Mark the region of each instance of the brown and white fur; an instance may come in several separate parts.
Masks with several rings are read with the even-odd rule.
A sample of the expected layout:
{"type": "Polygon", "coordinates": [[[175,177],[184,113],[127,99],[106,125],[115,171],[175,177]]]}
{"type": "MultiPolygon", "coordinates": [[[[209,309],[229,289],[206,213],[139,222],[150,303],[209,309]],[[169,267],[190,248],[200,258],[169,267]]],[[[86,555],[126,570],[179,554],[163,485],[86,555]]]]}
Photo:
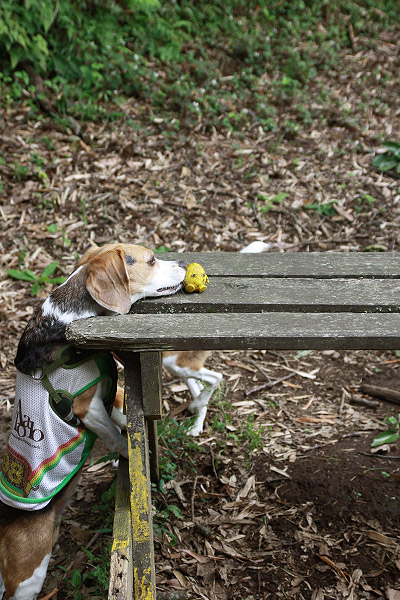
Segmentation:
{"type": "MultiPolygon", "coordinates": [[[[75,320],[98,315],[126,314],[134,302],[146,296],[155,297],[174,293],[180,289],[186,272],[183,263],[157,260],[152,251],[140,246],[123,244],[114,244],[98,248],[92,248],[82,257],[76,269],[66,282],[53,291],[41,306],[36,310],[28,323],[20,341],[15,361],[16,367],[21,370],[35,369],[55,360],[61,347],[65,344],[65,330],[67,325],[75,320]]],[[[34,600],[42,587],[54,542],[53,538],[63,509],[68,503],[78,479],[76,475],[66,487],[43,509],[30,512],[17,509],[0,502],[0,599],[4,595],[5,600],[34,600]]],[[[73,411],[88,429],[92,430],[104,441],[111,451],[127,457],[127,442],[118,429],[126,426],[125,416],[114,407],[110,418],[102,401],[102,389],[99,383],[73,400],[73,411]]]]}
{"type": "MultiPolygon", "coordinates": [[[[142,298],[172,294],[180,290],[186,271],[183,263],[157,260],[152,251],[140,246],[124,244],[110,244],[101,248],[93,247],[80,259],[76,269],[64,284],[55,289],[33,315],[28,323],[20,341],[15,361],[16,367],[22,370],[34,369],[51,362],[57,357],[59,349],[65,344],[65,330],[67,325],[75,320],[98,315],[127,314],[133,303],[142,298]]],[[[79,478],[79,473],[43,510],[27,512],[10,507],[0,502],[0,600],[5,591],[4,600],[34,600],[42,588],[55,539],[55,534],[63,510],[68,503],[79,478]]],[[[199,435],[203,430],[209,399],[222,380],[222,375],[203,366],[210,352],[164,352],[163,364],[170,373],[186,382],[193,399],[189,408],[196,416],[195,422],[189,431],[190,435],[199,435]]],[[[127,426],[125,416],[117,409],[121,407],[121,393],[117,398],[110,418],[102,402],[101,389],[92,388],[74,400],[73,410],[87,428],[92,430],[104,441],[111,451],[127,457],[126,439],[119,432],[127,426]]],[[[241,252],[262,252],[269,248],[267,244],[256,242],[245,248],[241,252]]]]}
{"type": "MultiPolygon", "coordinates": [[[[193,399],[188,408],[196,417],[192,427],[188,430],[188,434],[196,436],[203,432],[205,419],[209,401],[222,380],[222,374],[207,368],[204,365],[207,358],[211,353],[207,351],[188,351],[184,352],[163,352],[163,365],[170,374],[184,381],[189,389],[193,399]]],[[[257,241],[250,244],[241,250],[241,253],[260,253],[269,249],[270,245],[261,241],[257,241]]]]}

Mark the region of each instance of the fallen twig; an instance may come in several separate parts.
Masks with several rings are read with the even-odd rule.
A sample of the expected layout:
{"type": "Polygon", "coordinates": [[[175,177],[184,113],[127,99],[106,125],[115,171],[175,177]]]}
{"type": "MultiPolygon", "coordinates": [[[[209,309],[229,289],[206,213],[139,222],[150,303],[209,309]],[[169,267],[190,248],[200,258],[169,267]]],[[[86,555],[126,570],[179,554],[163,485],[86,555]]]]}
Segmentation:
{"type": "Polygon", "coordinates": [[[191,518],[193,522],[195,522],[195,518],[194,505],[196,490],[197,483],[199,476],[196,475],[194,481],[192,490],[191,501],[191,518]]]}
{"type": "Polygon", "coordinates": [[[368,398],[358,397],[353,397],[350,399],[350,403],[353,404],[362,405],[367,407],[377,409],[375,408],[379,407],[379,402],[367,399],[368,398]]]}
{"type": "Polygon", "coordinates": [[[361,390],[365,393],[372,396],[392,402],[400,405],[400,391],[395,389],[384,387],[367,384],[361,384],[361,390]]]}
{"type": "Polygon", "coordinates": [[[280,383],[293,377],[298,374],[293,372],[287,375],[273,381],[265,383],[252,389],[245,392],[245,396],[248,396],[259,391],[270,388],[280,383]]]}
{"type": "Polygon", "coordinates": [[[385,454],[374,453],[374,454],[362,451],[360,451],[357,453],[373,458],[381,458],[393,460],[400,460],[400,456],[392,456],[385,454]]]}
{"type": "Polygon", "coordinates": [[[53,589],[53,590],[46,595],[41,598],[40,600],[49,600],[55,596],[58,592],[59,590],[56,588],[53,589]]]}

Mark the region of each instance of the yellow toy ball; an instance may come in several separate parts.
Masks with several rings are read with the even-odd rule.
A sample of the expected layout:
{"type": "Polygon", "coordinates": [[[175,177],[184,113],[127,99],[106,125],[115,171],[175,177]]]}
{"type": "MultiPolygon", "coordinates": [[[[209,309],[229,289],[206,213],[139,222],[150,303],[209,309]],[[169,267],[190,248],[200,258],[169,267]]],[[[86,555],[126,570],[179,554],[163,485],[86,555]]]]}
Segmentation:
{"type": "Polygon", "coordinates": [[[187,292],[191,293],[195,291],[202,292],[206,290],[209,280],[203,268],[200,264],[196,263],[192,263],[188,265],[184,281],[184,287],[187,292]]]}

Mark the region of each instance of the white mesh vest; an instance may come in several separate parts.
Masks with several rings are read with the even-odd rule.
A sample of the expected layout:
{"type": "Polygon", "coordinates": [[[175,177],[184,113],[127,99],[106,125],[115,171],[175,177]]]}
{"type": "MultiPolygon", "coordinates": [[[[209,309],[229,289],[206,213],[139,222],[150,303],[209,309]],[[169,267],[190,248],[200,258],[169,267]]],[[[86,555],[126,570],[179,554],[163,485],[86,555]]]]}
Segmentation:
{"type": "MultiPolygon", "coordinates": [[[[72,478],[85,461],[95,443],[96,435],[81,424],[74,425],[67,422],[56,413],[52,406],[57,410],[57,406],[40,378],[36,379],[31,375],[18,372],[10,438],[3,459],[2,470],[0,474],[0,500],[6,504],[28,511],[40,509],[47,505],[55,494],[72,478]]],[[[116,370],[114,361],[109,353],[98,353],[72,364],[70,362],[49,373],[47,377],[55,391],[69,402],[68,409],[74,397],[101,381],[105,391],[104,403],[111,406],[114,399],[116,380],[116,370]]],[[[74,417],[71,411],[69,416],[74,417]]]]}

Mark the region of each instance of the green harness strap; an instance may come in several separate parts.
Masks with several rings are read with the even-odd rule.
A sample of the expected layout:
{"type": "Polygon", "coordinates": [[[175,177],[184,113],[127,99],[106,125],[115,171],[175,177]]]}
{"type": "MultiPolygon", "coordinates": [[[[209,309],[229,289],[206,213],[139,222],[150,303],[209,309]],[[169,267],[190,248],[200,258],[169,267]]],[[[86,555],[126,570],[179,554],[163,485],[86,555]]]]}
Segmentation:
{"type": "Polygon", "coordinates": [[[51,407],[58,416],[64,421],[70,425],[78,427],[83,424],[73,411],[73,403],[74,397],[69,393],[65,391],[56,391],[50,381],[48,376],[57,369],[70,363],[70,368],[92,360],[100,354],[99,352],[87,354],[83,353],[83,357],[78,357],[76,364],[71,364],[71,360],[75,358],[70,350],[73,347],[70,345],[66,345],[61,350],[57,359],[51,363],[37,369],[23,372],[30,375],[36,380],[40,380],[49,395],[49,402],[51,407]]]}

